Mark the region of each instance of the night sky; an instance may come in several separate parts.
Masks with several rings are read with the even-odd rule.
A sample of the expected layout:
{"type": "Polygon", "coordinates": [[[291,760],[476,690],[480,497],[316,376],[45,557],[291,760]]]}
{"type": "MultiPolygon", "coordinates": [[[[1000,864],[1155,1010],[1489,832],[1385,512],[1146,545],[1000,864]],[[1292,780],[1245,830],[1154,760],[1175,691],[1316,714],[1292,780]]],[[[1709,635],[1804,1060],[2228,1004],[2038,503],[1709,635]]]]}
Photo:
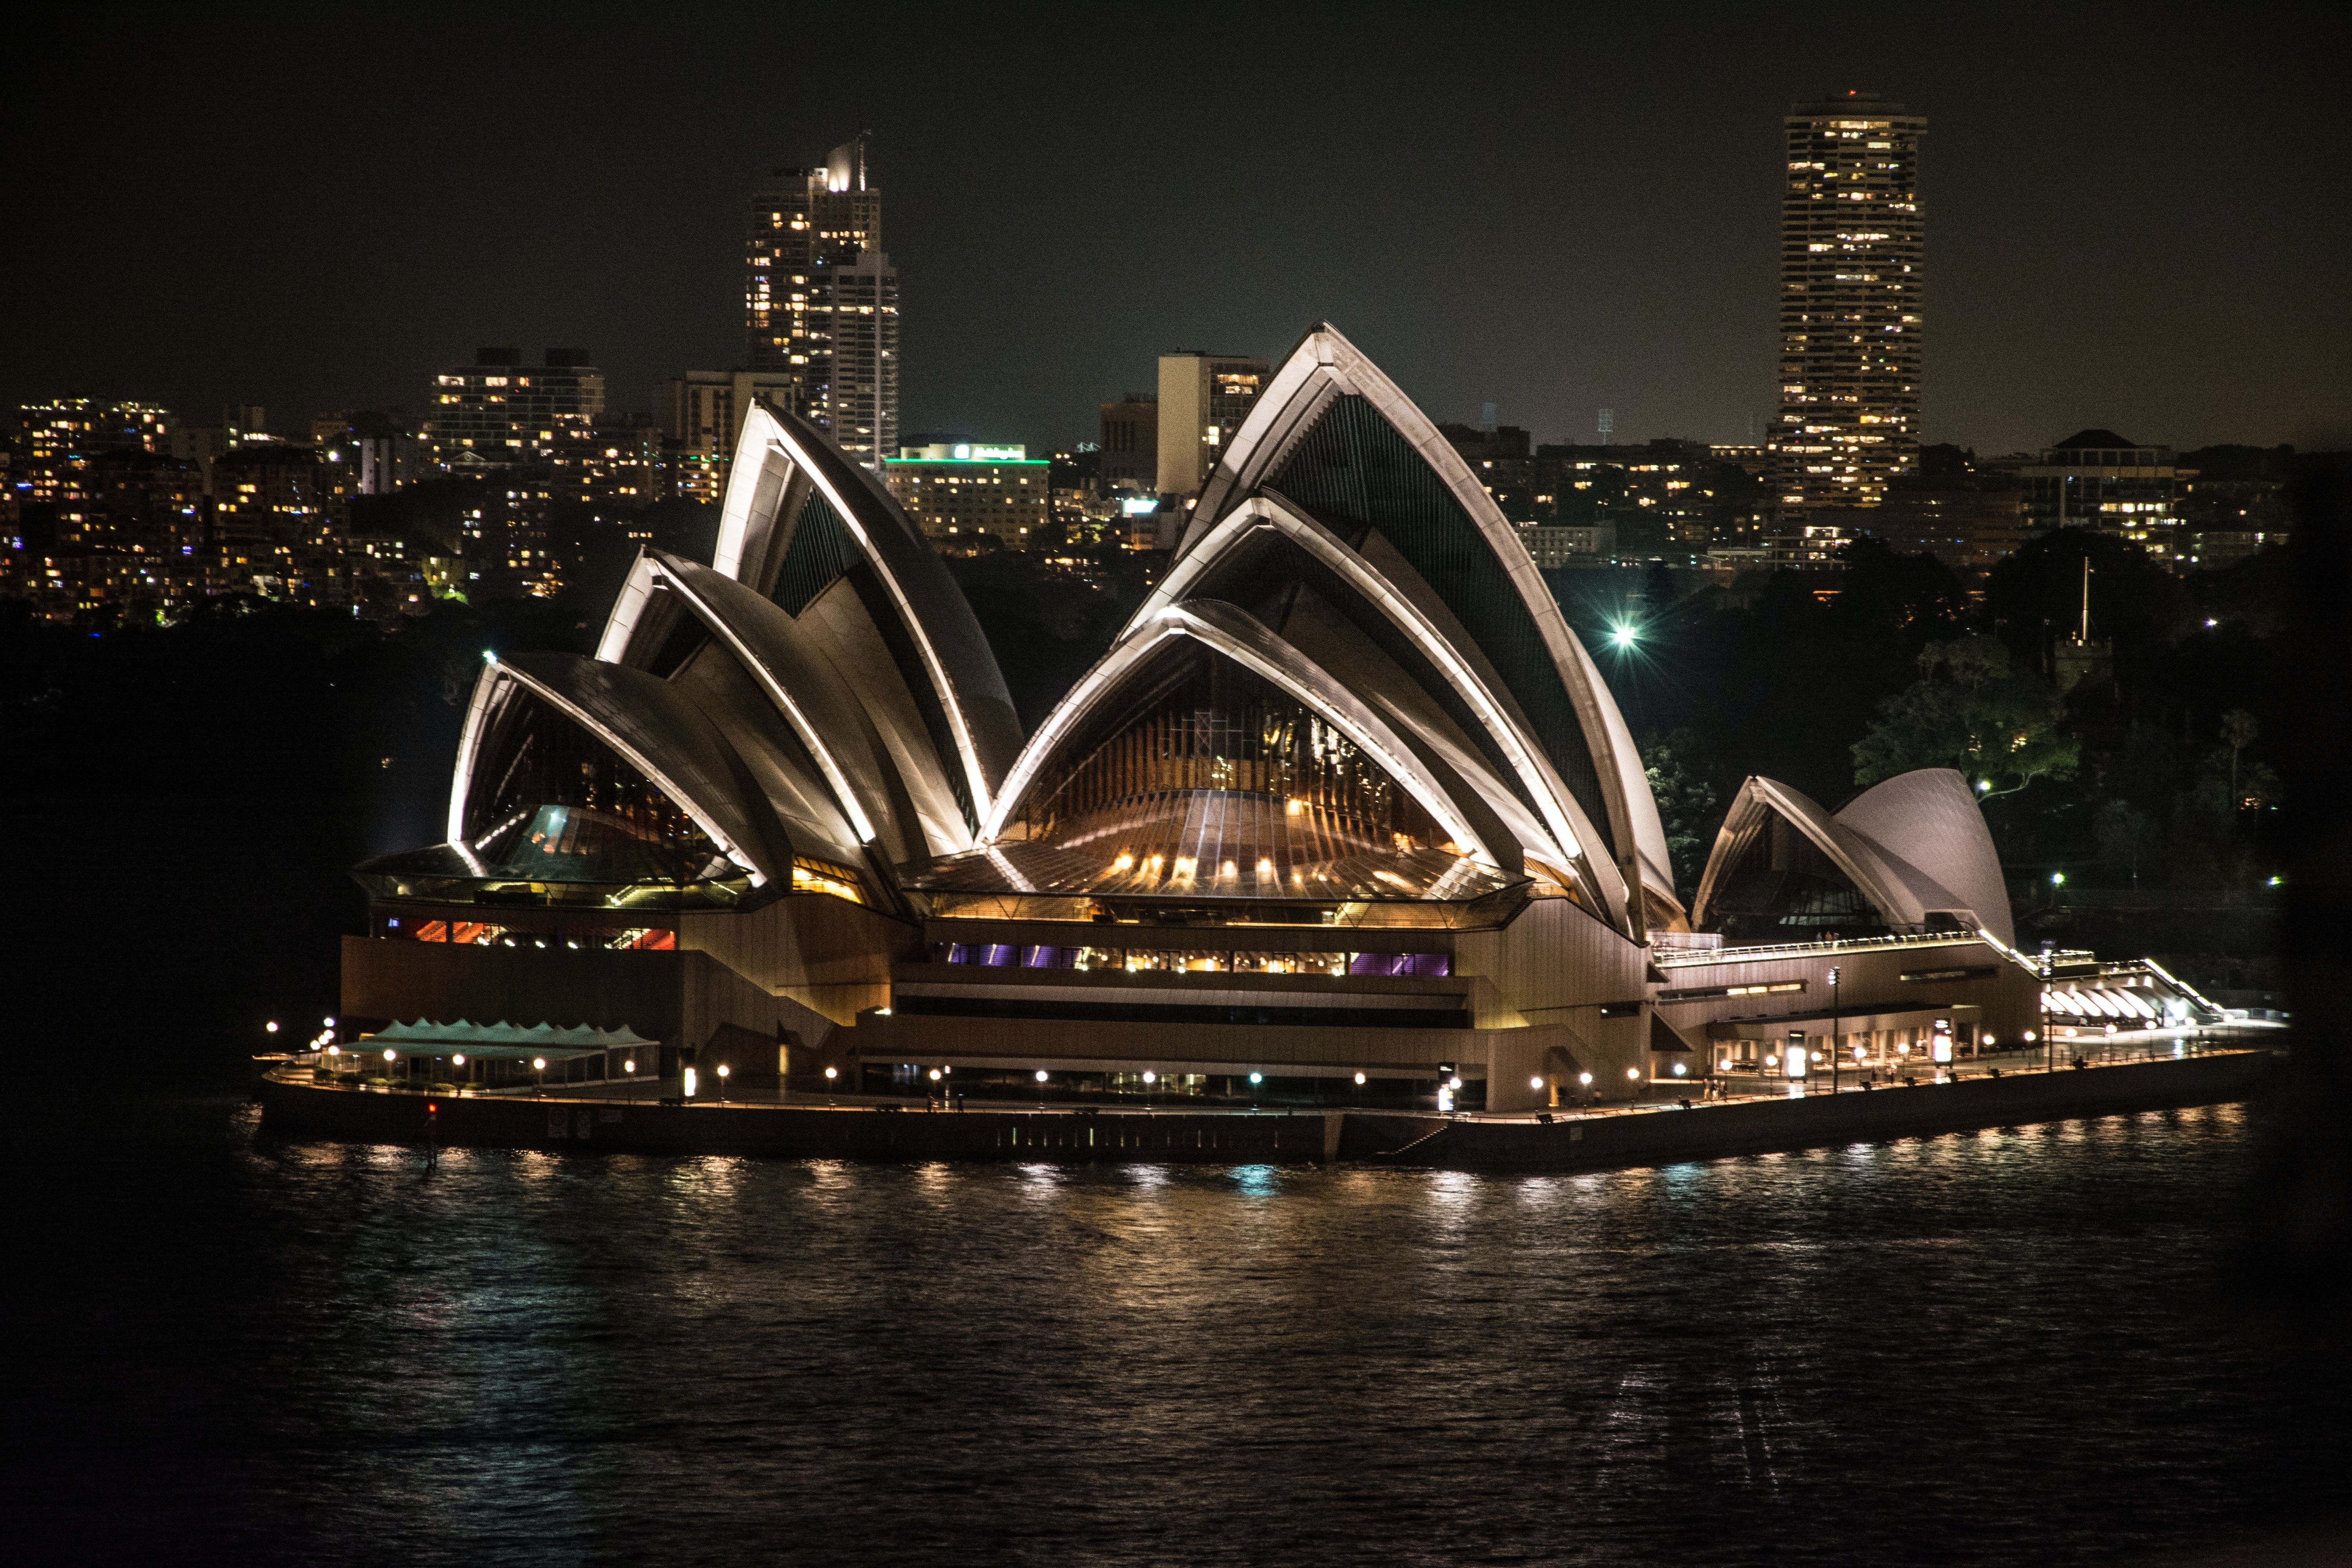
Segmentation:
{"type": "Polygon", "coordinates": [[[373,21],[200,7],[177,16],[81,10],[47,43],[16,33],[0,399],[76,393],[155,400],[205,417],[226,401],[266,403],[279,432],[331,409],[421,406],[434,372],[487,344],[586,346],[602,361],[616,406],[646,408],[656,376],[737,362],[741,203],[749,180],[867,129],[904,305],[902,426],[1045,444],[1092,437],[1097,401],[1153,384],[1155,355],[1177,346],[1278,354],[1319,317],[1354,336],[1433,416],[1475,421],[1484,401],[1543,440],[1592,439],[1595,408],[1614,408],[1618,438],[1746,439],[1771,412],[1780,116],[1790,100],[1851,86],[1878,90],[1929,116],[1923,187],[1928,219],[1927,437],[2008,452],[2104,425],[2141,441],[2352,446],[2352,121],[2341,75],[2352,48],[2342,6],[1919,8],[1888,5],[1291,8],[1096,5],[1075,14],[850,5],[385,9],[373,21]]]}

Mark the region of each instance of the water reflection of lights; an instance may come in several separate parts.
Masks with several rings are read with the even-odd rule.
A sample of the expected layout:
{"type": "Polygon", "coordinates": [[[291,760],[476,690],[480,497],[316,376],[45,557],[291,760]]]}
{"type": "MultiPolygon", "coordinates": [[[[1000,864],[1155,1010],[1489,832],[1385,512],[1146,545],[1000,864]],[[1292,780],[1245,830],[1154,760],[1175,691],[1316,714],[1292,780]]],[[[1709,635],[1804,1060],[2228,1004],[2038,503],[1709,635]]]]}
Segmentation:
{"type": "Polygon", "coordinates": [[[1432,1173],[1427,1186],[1433,1198],[1450,1206],[1458,1205],[1472,1197],[1477,1190],[1478,1178],[1469,1173],[1454,1171],[1439,1171],[1432,1173]]]}
{"type": "Polygon", "coordinates": [[[1270,1165],[1258,1164],[1236,1167],[1231,1173],[1231,1180],[1238,1190],[1255,1195],[1267,1194],[1276,1191],[1279,1184],[1277,1168],[1270,1165]]]}

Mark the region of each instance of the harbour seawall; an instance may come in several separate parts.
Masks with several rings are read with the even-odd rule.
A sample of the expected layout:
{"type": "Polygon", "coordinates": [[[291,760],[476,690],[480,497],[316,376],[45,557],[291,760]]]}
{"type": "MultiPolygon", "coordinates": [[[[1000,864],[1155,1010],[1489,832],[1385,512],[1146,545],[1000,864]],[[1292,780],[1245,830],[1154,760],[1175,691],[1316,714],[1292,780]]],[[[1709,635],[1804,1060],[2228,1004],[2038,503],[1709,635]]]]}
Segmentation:
{"type": "Polygon", "coordinates": [[[1356,1161],[1424,1168],[1538,1172],[1622,1168],[2234,1100],[2250,1096],[2274,1058],[2269,1051],[2232,1051],[2180,1058],[1783,1100],[1759,1100],[1530,1121],[1480,1121],[1314,1110],[1286,1113],[971,1110],[960,1112],[709,1103],[689,1106],[586,1098],[427,1095],[366,1091],[272,1078],[261,1085],[265,1130],[276,1135],[418,1145],[815,1158],[1150,1163],[1296,1163],[1356,1161]]]}
{"type": "Polygon", "coordinates": [[[1521,1121],[1450,1122],[1433,1118],[1350,1119],[1340,1141],[1339,1157],[1430,1168],[1559,1172],[1641,1166],[2237,1100],[2250,1097],[2275,1058],[2269,1051],[2236,1051],[2046,1073],[2016,1074],[1790,1100],[1756,1100],[1541,1123],[1521,1121]]]}
{"type": "Polygon", "coordinates": [[[466,1097],[379,1092],[266,1079],[260,1089],[266,1131],[281,1135],[408,1144],[674,1154],[746,1154],[793,1158],[1229,1163],[1292,1163],[1325,1161],[1336,1154],[1338,1113],[1097,1113],[1003,1110],[956,1111],[707,1102],[687,1105],[604,1099],[499,1095],[466,1097]]]}

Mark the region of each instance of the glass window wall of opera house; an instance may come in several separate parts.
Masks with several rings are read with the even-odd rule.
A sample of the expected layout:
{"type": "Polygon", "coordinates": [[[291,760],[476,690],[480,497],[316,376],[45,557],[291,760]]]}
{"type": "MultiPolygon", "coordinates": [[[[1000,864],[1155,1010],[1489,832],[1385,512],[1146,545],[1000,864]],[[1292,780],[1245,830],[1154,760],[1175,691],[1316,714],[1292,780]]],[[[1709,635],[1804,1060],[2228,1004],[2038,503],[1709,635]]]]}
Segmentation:
{"type": "Polygon", "coordinates": [[[1322,324],[1300,339],[1218,459],[1164,572],[1103,656],[1026,735],[979,624],[940,561],[876,478],[793,413],[755,404],[745,419],[709,560],[647,550],[634,563],[592,657],[522,652],[486,659],[463,726],[442,843],[365,862],[370,929],[344,942],[344,1020],[634,1030],[666,1071],[725,1064],[740,1098],[819,1092],[1144,1100],[1526,1110],[1682,1090],[1756,1054],[1737,1043],[1797,1031],[1887,1039],[1937,1017],[2014,1041],[2034,1026],[2041,976],[2016,951],[1990,835],[1958,774],[1910,773],[1830,812],[1769,779],[1742,789],[1691,904],[1676,897],[1657,810],[1622,716],[1511,527],[1437,428],[1348,338],[1322,324]]]}

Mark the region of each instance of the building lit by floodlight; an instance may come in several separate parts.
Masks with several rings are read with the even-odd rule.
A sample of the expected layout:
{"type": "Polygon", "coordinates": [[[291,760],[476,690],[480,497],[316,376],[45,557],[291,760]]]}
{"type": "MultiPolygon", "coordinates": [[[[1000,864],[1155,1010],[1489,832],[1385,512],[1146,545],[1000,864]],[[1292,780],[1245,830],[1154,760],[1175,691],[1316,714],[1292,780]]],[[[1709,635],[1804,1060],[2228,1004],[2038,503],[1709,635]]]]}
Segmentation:
{"type": "Polygon", "coordinates": [[[1782,1042],[1885,1054],[1954,1021],[2008,1040],[2036,1026],[2042,975],[2014,949],[1997,859],[1967,781],[1947,770],[1903,775],[1832,814],[1770,780],[1743,790],[1686,911],[1640,754],[1608,689],[1499,509],[1436,426],[1352,342],[1320,324],[1272,372],[1205,479],[1168,568],[1103,656],[1025,736],[981,626],[907,507],[809,418],[759,402],[748,411],[710,558],[644,552],[620,591],[593,656],[504,651],[481,668],[458,747],[444,842],[362,864],[371,929],[344,944],[343,1021],[505,1019],[499,1028],[556,1029],[591,1073],[598,1051],[667,1079],[726,1068],[732,1097],[796,1087],[920,1092],[937,1068],[965,1095],[1093,1093],[1298,1104],[1448,1103],[1509,1110],[1618,1094],[1774,1052],[1782,1042]]]}

